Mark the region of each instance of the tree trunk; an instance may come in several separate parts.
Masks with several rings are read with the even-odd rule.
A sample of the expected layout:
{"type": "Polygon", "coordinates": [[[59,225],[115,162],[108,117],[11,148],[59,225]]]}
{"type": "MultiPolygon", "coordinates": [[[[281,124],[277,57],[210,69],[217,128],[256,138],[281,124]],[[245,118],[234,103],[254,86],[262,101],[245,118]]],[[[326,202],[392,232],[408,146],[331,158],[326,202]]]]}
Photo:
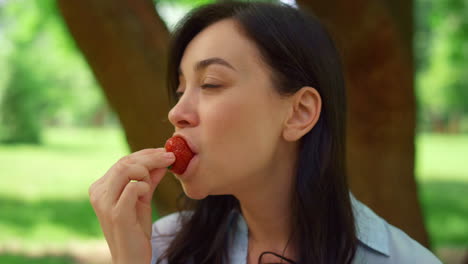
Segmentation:
{"type": "Polygon", "coordinates": [[[299,6],[314,13],[326,24],[335,39],[343,57],[348,90],[348,137],[347,155],[349,181],[351,188],[356,196],[392,224],[402,229],[425,246],[429,246],[428,236],[425,229],[414,175],[415,99],[413,83],[414,76],[412,46],[412,1],[400,0],[373,1],[369,0],[348,1],[344,0],[314,1],[310,0],[297,0],[299,6]]]}
{"type": "MultiPolygon", "coordinates": [[[[117,114],[125,132],[127,141],[132,152],[145,148],[155,148],[164,146],[165,140],[172,135],[173,129],[167,119],[169,108],[165,83],[166,73],[166,62],[169,33],[164,23],[157,13],[151,0],[128,1],[118,0],[82,0],[76,1],[58,0],[58,6],[73,37],[89,63],[110,105],[117,114]]],[[[163,179],[157,189],[154,198],[159,214],[163,215],[175,211],[176,207],[175,197],[182,192],[182,188],[172,175],[168,174],[163,179]]]]}

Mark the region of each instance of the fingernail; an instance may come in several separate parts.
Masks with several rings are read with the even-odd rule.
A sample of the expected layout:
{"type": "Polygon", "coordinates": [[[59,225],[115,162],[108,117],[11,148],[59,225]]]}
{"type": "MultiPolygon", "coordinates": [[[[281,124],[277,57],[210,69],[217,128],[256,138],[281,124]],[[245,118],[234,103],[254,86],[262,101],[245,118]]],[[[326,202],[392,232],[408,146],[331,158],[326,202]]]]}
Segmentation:
{"type": "Polygon", "coordinates": [[[164,158],[169,159],[174,159],[175,157],[175,155],[171,152],[166,152],[168,153],[164,153],[163,156],[164,158]]]}

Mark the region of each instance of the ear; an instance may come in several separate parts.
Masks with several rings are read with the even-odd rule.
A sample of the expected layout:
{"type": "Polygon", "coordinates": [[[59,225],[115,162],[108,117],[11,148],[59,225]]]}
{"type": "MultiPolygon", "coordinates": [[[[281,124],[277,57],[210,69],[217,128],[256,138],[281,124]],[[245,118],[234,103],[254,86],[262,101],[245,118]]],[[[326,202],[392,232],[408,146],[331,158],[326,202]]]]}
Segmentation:
{"type": "Polygon", "coordinates": [[[320,116],[322,102],[320,95],[316,89],[311,87],[305,86],[300,89],[291,97],[290,101],[289,112],[284,122],[283,133],[283,138],[287,141],[296,141],[312,129],[317,122],[320,116]]]}

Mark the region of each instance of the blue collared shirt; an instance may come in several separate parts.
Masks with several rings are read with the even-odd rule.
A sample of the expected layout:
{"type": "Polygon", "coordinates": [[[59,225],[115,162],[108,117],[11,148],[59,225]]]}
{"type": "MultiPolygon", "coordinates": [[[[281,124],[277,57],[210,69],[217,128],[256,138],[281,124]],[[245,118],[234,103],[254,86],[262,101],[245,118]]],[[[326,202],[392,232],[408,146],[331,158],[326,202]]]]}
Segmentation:
{"type": "MultiPolygon", "coordinates": [[[[353,263],[358,264],[413,264],[417,263],[432,264],[441,264],[441,261],[436,258],[432,253],[410,237],[401,230],[393,226],[377,215],[369,208],[360,202],[351,194],[351,201],[355,217],[358,245],[355,257],[353,263]]],[[[173,237],[171,235],[178,231],[180,226],[179,212],[175,212],[158,220],[153,224],[152,235],[152,250],[153,255],[151,263],[155,264],[157,259],[170,243],[173,237]]],[[[237,227],[231,230],[237,230],[229,233],[230,239],[229,264],[246,264],[247,260],[248,238],[248,227],[241,213],[237,210],[233,210],[231,217],[237,216],[237,227]]],[[[167,264],[166,259],[162,263],[167,264]]]]}

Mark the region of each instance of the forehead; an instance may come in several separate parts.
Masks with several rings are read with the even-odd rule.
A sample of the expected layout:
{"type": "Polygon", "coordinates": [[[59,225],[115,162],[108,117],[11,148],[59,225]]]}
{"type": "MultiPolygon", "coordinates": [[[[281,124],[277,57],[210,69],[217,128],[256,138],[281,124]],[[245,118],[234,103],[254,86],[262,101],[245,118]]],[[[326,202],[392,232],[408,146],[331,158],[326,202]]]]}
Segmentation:
{"type": "Polygon", "coordinates": [[[181,67],[184,71],[189,69],[197,62],[208,58],[217,57],[224,59],[241,71],[253,66],[258,66],[260,56],[255,44],[250,40],[241,32],[239,24],[232,19],[224,19],[209,26],[203,30],[192,39],[185,50],[184,54],[181,61],[181,67]]]}

